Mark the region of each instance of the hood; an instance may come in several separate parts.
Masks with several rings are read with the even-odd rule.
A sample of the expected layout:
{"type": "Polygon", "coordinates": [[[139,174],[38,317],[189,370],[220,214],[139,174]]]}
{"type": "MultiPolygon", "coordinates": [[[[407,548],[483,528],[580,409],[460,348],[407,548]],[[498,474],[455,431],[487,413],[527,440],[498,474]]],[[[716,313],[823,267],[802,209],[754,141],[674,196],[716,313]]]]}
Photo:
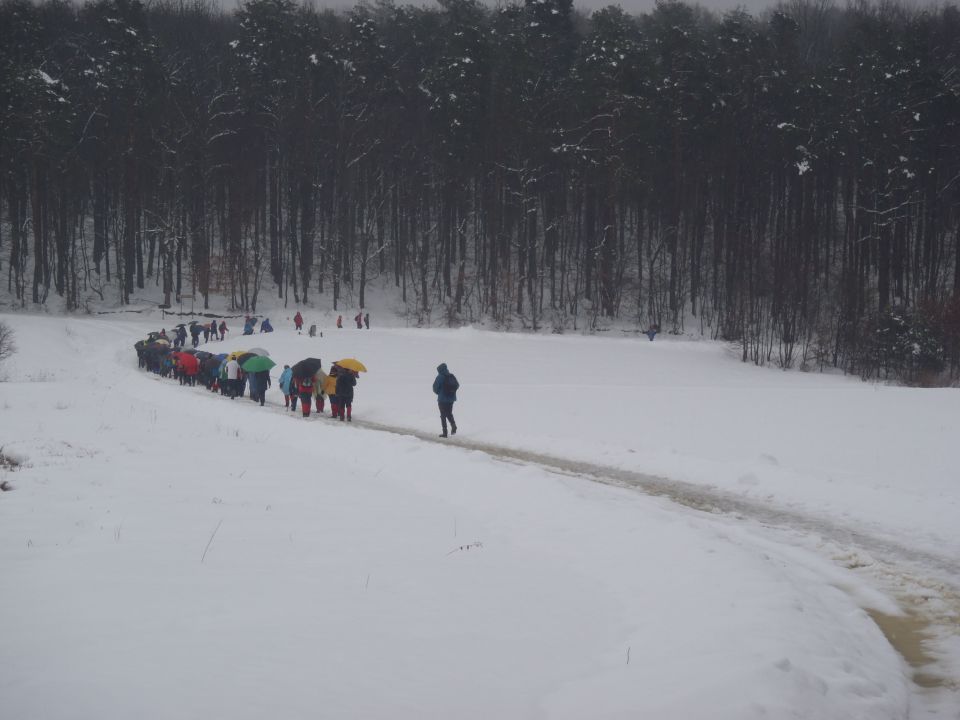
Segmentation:
{"type": "Polygon", "coordinates": [[[442,375],[445,375],[449,373],[448,369],[445,363],[441,363],[437,368],[437,372],[442,375]]]}

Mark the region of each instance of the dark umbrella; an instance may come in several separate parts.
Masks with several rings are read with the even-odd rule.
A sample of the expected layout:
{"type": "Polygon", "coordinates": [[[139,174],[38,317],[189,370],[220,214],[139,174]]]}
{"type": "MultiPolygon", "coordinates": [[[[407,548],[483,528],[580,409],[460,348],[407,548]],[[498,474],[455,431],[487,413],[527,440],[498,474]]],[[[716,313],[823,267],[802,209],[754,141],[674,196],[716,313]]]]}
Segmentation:
{"type": "Polygon", "coordinates": [[[181,350],[181,352],[193,355],[193,354],[197,354],[198,350],[194,348],[186,348],[181,350]]]}
{"type": "Polygon", "coordinates": [[[300,361],[293,365],[291,369],[293,377],[302,378],[312,377],[322,366],[322,359],[310,357],[300,361]]]}
{"type": "Polygon", "coordinates": [[[199,360],[204,360],[213,356],[212,353],[205,351],[195,351],[195,357],[199,360]]]}
{"type": "Polygon", "coordinates": [[[245,362],[250,359],[254,357],[259,357],[252,353],[247,352],[238,356],[236,359],[241,368],[245,362]]]}
{"type": "Polygon", "coordinates": [[[177,328],[181,328],[185,327],[185,324],[183,323],[181,323],[175,326],[177,328]]]}
{"type": "Polygon", "coordinates": [[[267,356],[254,356],[241,364],[242,369],[247,372],[257,372],[270,369],[277,364],[267,356]]]}

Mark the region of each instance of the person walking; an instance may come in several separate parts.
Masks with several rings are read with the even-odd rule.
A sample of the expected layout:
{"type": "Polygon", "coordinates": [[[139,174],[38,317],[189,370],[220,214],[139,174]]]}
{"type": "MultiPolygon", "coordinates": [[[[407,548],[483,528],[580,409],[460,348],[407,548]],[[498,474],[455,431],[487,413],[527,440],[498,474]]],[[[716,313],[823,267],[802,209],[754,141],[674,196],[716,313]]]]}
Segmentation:
{"type": "Polygon", "coordinates": [[[199,323],[195,323],[190,325],[190,332],[192,340],[192,345],[195,349],[199,344],[199,338],[202,331],[202,327],[199,323]]]}
{"type": "Polygon", "coordinates": [[[331,417],[336,419],[339,415],[339,405],[336,390],[337,375],[341,372],[341,368],[337,365],[333,364],[329,373],[326,377],[322,388],[324,392],[329,399],[332,414],[331,417]]]}
{"type": "Polygon", "coordinates": [[[201,325],[204,341],[205,343],[209,342],[209,326],[206,322],[201,325]]]}
{"type": "Polygon", "coordinates": [[[343,325],[342,324],[342,315],[338,315],[337,321],[336,322],[336,326],[338,329],[342,329],[343,325]]]}
{"type": "Polygon", "coordinates": [[[322,415],[324,411],[325,401],[324,403],[325,391],[325,386],[329,376],[319,367],[313,378],[313,399],[315,408],[318,414],[322,415]]]}
{"type": "Polygon", "coordinates": [[[295,396],[291,394],[291,385],[293,377],[292,370],[289,365],[285,365],[279,379],[279,386],[284,396],[285,408],[295,409],[295,396]]]}
{"type": "Polygon", "coordinates": [[[363,328],[362,321],[362,310],[355,316],[354,320],[356,324],[357,329],[361,329],[363,328]]]}
{"type": "Polygon", "coordinates": [[[240,389],[240,366],[236,359],[230,359],[226,365],[226,372],[229,391],[228,393],[232,400],[238,396],[240,389]]]}
{"type": "Polygon", "coordinates": [[[448,437],[448,430],[447,421],[449,420],[451,434],[455,435],[457,431],[457,426],[453,416],[453,405],[457,399],[456,393],[460,385],[455,375],[450,373],[445,363],[441,363],[437,368],[437,376],[433,384],[433,391],[437,396],[439,409],[441,418],[442,430],[440,437],[444,438],[448,437]]]}
{"type": "Polygon", "coordinates": [[[251,400],[260,402],[261,408],[265,403],[265,395],[266,391],[271,385],[269,374],[269,370],[262,370],[249,373],[250,395],[251,400]]]}
{"type": "Polygon", "coordinates": [[[310,376],[301,378],[295,378],[296,388],[298,392],[303,418],[309,418],[311,410],[311,400],[314,392],[313,377],[310,376]]]}
{"type": "Polygon", "coordinates": [[[294,317],[295,328],[298,333],[302,330],[303,324],[303,318],[300,312],[298,310],[294,317]]]}
{"type": "Polygon", "coordinates": [[[228,328],[225,321],[221,321],[220,326],[219,324],[220,341],[225,340],[226,333],[228,332],[228,328]]]}
{"type": "Polygon", "coordinates": [[[354,395],[354,388],[356,384],[356,374],[352,371],[342,368],[336,379],[336,391],[339,420],[344,421],[346,414],[346,420],[352,422],[352,402],[354,395]]]}
{"type": "Polygon", "coordinates": [[[370,329],[370,316],[367,312],[364,316],[364,322],[366,329],[370,329]]]}

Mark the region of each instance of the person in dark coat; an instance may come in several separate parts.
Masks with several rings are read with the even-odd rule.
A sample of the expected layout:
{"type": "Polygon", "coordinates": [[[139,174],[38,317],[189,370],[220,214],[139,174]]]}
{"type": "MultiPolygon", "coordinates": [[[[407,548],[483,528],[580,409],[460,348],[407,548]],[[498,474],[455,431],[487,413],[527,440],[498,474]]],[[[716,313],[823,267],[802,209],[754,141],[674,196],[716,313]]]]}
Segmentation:
{"type": "Polygon", "coordinates": [[[205,323],[201,325],[202,331],[204,338],[205,343],[209,342],[209,325],[205,323]]]}
{"type": "Polygon", "coordinates": [[[449,420],[451,434],[456,434],[457,426],[452,413],[453,405],[457,399],[456,393],[459,386],[456,376],[450,373],[445,363],[441,363],[437,368],[437,376],[433,384],[433,392],[437,395],[442,427],[441,437],[445,439],[448,435],[447,421],[449,420]]]}
{"type": "Polygon", "coordinates": [[[222,341],[225,340],[225,336],[228,330],[228,328],[224,320],[219,325],[220,340],[222,341]]]}
{"type": "Polygon", "coordinates": [[[190,327],[190,332],[192,340],[192,344],[194,348],[198,347],[199,343],[199,338],[202,331],[202,326],[199,324],[192,324],[190,327]]]}
{"type": "Polygon", "coordinates": [[[354,320],[356,324],[357,329],[361,329],[363,328],[362,321],[362,311],[355,316],[354,320]]]}
{"type": "Polygon", "coordinates": [[[265,394],[267,389],[271,386],[271,382],[269,374],[269,370],[254,371],[248,375],[250,388],[250,397],[254,402],[259,401],[260,405],[264,407],[265,401],[265,394]]]}
{"type": "Polygon", "coordinates": [[[370,325],[370,316],[367,312],[364,316],[364,322],[366,329],[369,329],[370,325]]]}
{"type": "Polygon", "coordinates": [[[356,373],[342,368],[336,379],[336,394],[339,420],[344,421],[345,417],[347,421],[352,421],[352,402],[354,395],[354,388],[356,384],[356,373]]]}

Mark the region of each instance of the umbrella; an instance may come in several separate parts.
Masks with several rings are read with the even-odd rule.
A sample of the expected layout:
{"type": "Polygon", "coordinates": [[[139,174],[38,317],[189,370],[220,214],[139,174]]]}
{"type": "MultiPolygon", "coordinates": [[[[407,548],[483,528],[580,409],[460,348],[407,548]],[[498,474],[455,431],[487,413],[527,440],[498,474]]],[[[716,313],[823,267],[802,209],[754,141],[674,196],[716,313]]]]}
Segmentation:
{"type": "Polygon", "coordinates": [[[195,351],[195,357],[199,360],[204,360],[213,356],[212,353],[205,351],[195,351]]]}
{"type": "Polygon", "coordinates": [[[232,352],[227,355],[227,359],[232,360],[236,359],[247,352],[246,350],[238,350],[232,352]]]}
{"type": "Polygon", "coordinates": [[[348,358],[337,361],[335,364],[352,371],[357,372],[366,372],[367,368],[358,360],[354,358],[348,358]]]}
{"type": "Polygon", "coordinates": [[[157,337],[159,338],[154,339],[153,342],[155,344],[159,344],[169,346],[169,340],[165,338],[157,337]]]}
{"type": "Polygon", "coordinates": [[[312,357],[299,361],[291,367],[293,377],[301,378],[312,377],[321,367],[322,363],[321,359],[312,357]]]}
{"type": "Polygon", "coordinates": [[[269,351],[261,348],[252,348],[247,352],[260,356],[265,356],[269,357],[270,355],[269,351]]]}
{"type": "Polygon", "coordinates": [[[213,356],[214,357],[218,360],[221,361],[226,360],[229,356],[225,353],[221,353],[213,356]]]}
{"type": "Polygon", "coordinates": [[[181,328],[185,327],[185,324],[183,323],[181,323],[175,326],[177,328],[181,328]]]}
{"type": "Polygon", "coordinates": [[[242,369],[247,372],[260,372],[258,371],[268,370],[276,365],[276,363],[266,356],[255,355],[241,364],[242,369]]]}
{"type": "Polygon", "coordinates": [[[195,354],[199,351],[198,350],[194,348],[185,348],[180,352],[186,353],[191,355],[195,354]]]}

